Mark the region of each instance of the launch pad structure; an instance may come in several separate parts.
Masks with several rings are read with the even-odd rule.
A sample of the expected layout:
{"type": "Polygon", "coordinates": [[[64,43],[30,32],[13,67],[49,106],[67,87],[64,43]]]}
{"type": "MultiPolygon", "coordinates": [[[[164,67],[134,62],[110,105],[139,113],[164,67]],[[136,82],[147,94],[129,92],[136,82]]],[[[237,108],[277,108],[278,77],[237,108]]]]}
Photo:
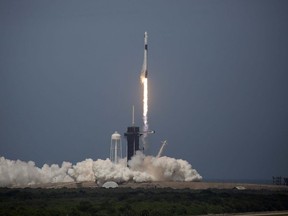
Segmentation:
{"type": "Polygon", "coordinates": [[[127,132],[123,134],[126,136],[127,140],[127,162],[134,156],[139,149],[139,139],[142,134],[141,132],[140,134],[140,130],[138,126],[129,126],[131,127],[127,127],[127,132]]]}
{"type": "MultiPolygon", "coordinates": [[[[139,138],[144,134],[148,134],[155,133],[155,131],[154,130],[144,131],[140,131],[140,127],[134,125],[134,121],[132,122],[132,126],[127,127],[127,131],[124,134],[127,140],[127,162],[135,155],[137,151],[142,150],[144,151],[144,147],[140,149],[139,144],[139,138]]],[[[132,118],[134,119],[134,117],[132,118]]],[[[133,112],[134,114],[134,111],[133,112]]]]}

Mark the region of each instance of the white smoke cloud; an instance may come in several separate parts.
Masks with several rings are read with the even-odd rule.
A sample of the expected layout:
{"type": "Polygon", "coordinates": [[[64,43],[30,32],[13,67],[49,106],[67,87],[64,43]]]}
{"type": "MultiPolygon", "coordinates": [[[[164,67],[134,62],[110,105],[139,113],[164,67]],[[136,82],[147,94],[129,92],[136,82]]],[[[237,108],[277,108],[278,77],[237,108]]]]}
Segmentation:
{"type": "Polygon", "coordinates": [[[50,166],[46,164],[41,168],[36,167],[34,161],[24,162],[19,160],[15,161],[0,157],[0,187],[13,186],[28,186],[38,184],[71,182],[94,181],[101,183],[108,181],[114,181],[119,183],[127,181],[143,182],[152,181],[200,181],[202,178],[194,168],[185,160],[171,158],[166,156],[157,158],[152,156],[145,156],[142,152],[139,152],[128,162],[129,168],[126,164],[126,159],[123,159],[117,164],[112,163],[109,159],[104,160],[100,159],[94,161],[91,159],[87,159],[74,165],[69,162],[63,162],[61,166],[54,164],[50,166]]]}

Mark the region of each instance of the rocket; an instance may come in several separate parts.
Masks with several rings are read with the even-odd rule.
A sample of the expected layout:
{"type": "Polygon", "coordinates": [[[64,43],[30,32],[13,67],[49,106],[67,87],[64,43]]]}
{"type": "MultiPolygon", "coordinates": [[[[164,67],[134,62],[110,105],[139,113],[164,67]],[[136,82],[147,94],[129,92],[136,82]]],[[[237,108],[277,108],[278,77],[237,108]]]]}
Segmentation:
{"type": "Polygon", "coordinates": [[[148,35],[146,31],[144,34],[144,57],[143,64],[141,72],[141,77],[143,77],[147,78],[148,74],[147,60],[148,50],[148,35]]]}

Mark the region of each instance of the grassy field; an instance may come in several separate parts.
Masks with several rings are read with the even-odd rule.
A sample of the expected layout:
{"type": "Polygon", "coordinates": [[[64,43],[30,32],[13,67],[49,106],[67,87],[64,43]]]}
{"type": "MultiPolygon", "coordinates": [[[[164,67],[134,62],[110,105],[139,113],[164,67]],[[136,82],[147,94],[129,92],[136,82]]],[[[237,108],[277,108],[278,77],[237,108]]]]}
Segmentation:
{"type": "Polygon", "coordinates": [[[234,190],[227,190],[211,189],[201,190],[179,189],[160,188],[154,189],[144,189],[118,188],[114,189],[94,188],[86,188],[70,189],[66,188],[56,189],[42,189],[38,188],[34,189],[29,188],[23,189],[18,189],[0,188],[0,216],[7,216],[19,215],[24,216],[44,216],[48,215],[59,216],[78,216],[94,215],[125,216],[147,216],[178,215],[193,215],[214,214],[252,212],[275,211],[288,210],[288,191],[250,190],[240,191],[234,190]]]}

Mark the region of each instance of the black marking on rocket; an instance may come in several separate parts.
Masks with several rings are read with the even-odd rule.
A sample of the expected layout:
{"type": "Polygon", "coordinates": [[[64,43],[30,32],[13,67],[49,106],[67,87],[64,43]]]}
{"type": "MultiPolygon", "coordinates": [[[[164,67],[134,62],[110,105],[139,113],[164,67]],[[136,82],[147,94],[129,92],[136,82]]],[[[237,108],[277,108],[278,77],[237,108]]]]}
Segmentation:
{"type": "Polygon", "coordinates": [[[145,78],[149,77],[148,76],[148,70],[146,70],[145,73],[145,78]]]}
{"type": "Polygon", "coordinates": [[[149,45],[145,44],[145,50],[148,50],[148,46],[149,45]]]}

